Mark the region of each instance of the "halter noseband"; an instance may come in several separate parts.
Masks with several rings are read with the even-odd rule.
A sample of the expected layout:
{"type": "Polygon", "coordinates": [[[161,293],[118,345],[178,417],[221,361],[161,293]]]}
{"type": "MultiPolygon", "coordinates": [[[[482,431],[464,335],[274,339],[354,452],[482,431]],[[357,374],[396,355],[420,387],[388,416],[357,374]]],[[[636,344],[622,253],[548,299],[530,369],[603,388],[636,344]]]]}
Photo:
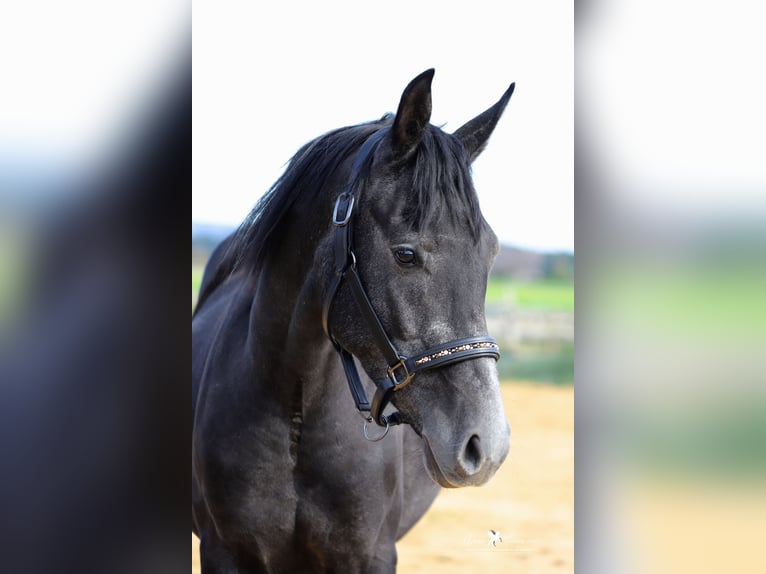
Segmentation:
{"type": "Polygon", "coordinates": [[[382,414],[395,392],[409,383],[418,372],[480,357],[499,359],[499,348],[495,340],[488,336],[477,336],[450,341],[428,349],[412,357],[406,357],[397,350],[387,335],[384,328],[367,295],[356,268],[356,260],[353,250],[353,210],[356,198],[364,185],[373,150],[388,130],[384,127],[368,138],[356,156],[346,188],[338,197],[335,204],[332,221],[334,229],[334,276],[323,305],[322,326],[338,353],[357,409],[365,420],[365,436],[370,440],[379,440],[385,436],[389,427],[403,422],[398,411],[387,416],[382,414]],[[386,378],[378,384],[371,405],[368,400],[351,353],[340,345],[331,334],[328,321],[330,309],[340,286],[344,281],[350,286],[360,312],[377,346],[385,358],[388,365],[386,378]],[[367,435],[366,424],[372,421],[387,428],[384,434],[376,438],[371,438],[367,435]]]}

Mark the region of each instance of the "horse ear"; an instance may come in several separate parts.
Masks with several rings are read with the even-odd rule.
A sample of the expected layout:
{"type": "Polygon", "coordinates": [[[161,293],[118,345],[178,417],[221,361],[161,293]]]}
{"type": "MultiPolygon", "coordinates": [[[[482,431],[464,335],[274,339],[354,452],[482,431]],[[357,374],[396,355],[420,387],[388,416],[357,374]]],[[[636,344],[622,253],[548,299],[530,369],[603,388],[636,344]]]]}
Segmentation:
{"type": "Polygon", "coordinates": [[[467,123],[453,133],[462,143],[467,153],[470,162],[474,161],[486,146],[489,138],[502,114],[514,91],[515,83],[512,83],[508,89],[496,104],[467,123]]]}
{"type": "Polygon", "coordinates": [[[424,131],[430,120],[432,106],[431,99],[431,84],[435,70],[432,68],[420,74],[409,83],[403,92],[392,128],[392,146],[397,154],[403,155],[415,148],[422,138],[424,131]]]}

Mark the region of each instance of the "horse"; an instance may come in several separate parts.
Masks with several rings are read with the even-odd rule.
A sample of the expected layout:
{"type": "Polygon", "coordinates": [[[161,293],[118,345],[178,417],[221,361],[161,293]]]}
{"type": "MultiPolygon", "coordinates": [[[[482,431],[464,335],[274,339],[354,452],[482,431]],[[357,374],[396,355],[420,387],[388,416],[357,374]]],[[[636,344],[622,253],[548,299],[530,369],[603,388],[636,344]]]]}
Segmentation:
{"type": "Polygon", "coordinates": [[[513,83],[497,103],[449,135],[430,123],[433,68],[415,77],[404,89],[395,115],[331,131],[304,145],[241,225],[211,254],[192,321],[192,530],[199,537],[202,572],[396,572],[396,543],[428,509],[440,489],[485,484],[494,474],[509,452],[510,428],[503,409],[496,363],[500,351],[487,332],[484,305],[488,275],[500,243],[481,213],[469,166],[485,147],[513,92],[513,83]]]}

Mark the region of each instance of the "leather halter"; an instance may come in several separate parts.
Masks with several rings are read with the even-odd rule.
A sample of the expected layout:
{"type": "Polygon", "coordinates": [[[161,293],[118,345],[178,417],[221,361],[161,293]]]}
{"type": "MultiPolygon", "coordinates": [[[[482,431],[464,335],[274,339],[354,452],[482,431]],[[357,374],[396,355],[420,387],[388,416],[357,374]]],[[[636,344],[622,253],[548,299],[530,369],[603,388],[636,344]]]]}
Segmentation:
{"type": "MultiPolygon", "coordinates": [[[[408,357],[399,352],[388,337],[383,326],[368,297],[356,268],[356,260],[353,250],[353,210],[355,202],[364,186],[374,149],[390,128],[383,128],[368,138],[356,156],[347,186],[336,200],[332,221],[334,229],[334,276],[323,305],[322,326],[338,353],[357,409],[365,420],[365,437],[367,423],[373,420],[379,425],[388,428],[403,421],[398,411],[387,416],[382,414],[395,392],[410,383],[418,372],[480,357],[499,359],[499,348],[495,340],[488,336],[477,336],[454,340],[432,347],[416,355],[408,357]],[[328,324],[330,308],[342,283],[349,284],[363,319],[377,346],[388,364],[387,375],[378,385],[371,405],[368,400],[351,353],[340,345],[332,335],[328,324]]],[[[375,440],[382,439],[385,433],[375,440]]]]}

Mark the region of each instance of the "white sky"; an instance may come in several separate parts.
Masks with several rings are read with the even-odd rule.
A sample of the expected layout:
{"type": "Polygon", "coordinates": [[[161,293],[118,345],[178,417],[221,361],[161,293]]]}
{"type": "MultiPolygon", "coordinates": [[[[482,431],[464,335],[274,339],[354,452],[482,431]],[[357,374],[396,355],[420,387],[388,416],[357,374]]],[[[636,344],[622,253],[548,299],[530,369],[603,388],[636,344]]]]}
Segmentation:
{"type": "Polygon", "coordinates": [[[170,63],[177,58],[180,46],[187,42],[190,11],[187,0],[133,0],[129,2],[104,2],[100,0],[29,0],[22,2],[5,2],[0,5],[0,140],[0,159],[18,159],[40,168],[83,167],[77,165],[100,160],[99,155],[111,141],[120,137],[115,132],[130,127],[124,125],[158,89],[170,63]]]}
{"type": "MultiPolygon", "coordinates": [[[[396,109],[402,90],[415,75],[434,66],[432,122],[451,132],[496,102],[511,82],[516,81],[515,93],[484,154],[474,164],[474,179],[486,217],[504,242],[545,249],[573,249],[573,2],[447,2],[391,0],[376,6],[357,1],[241,2],[193,2],[193,179],[192,216],[194,221],[237,224],[279,175],[285,163],[302,144],[330,129],[373,119],[396,109]]],[[[177,47],[186,37],[189,15],[188,0],[105,2],[94,0],[31,0],[4,4],[0,14],[0,65],[4,80],[0,103],[0,157],[7,163],[15,158],[35,170],[71,168],[96,163],[113,138],[160,81],[177,47]]]]}
{"type": "Polygon", "coordinates": [[[377,118],[386,112],[395,111],[403,88],[415,75],[434,66],[432,122],[451,132],[496,102],[511,82],[516,81],[515,93],[485,152],[474,164],[474,178],[486,218],[504,242],[544,249],[573,250],[573,3],[418,2],[394,0],[374,9],[361,2],[268,3],[240,2],[225,4],[196,2],[193,6],[194,156],[192,217],[197,222],[238,223],[279,175],[285,163],[303,143],[331,129],[377,118]]]}
{"type": "Polygon", "coordinates": [[[732,0],[726,3],[708,3],[691,0],[622,0],[600,2],[579,22],[577,31],[578,117],[579,142],[587,142],[600,160],[599,169],[605,172],[613,202],[628,212],[642,211],[650,222],[657,215],[675,218],[707,213],[719,216],[726,211],[763,212],[766,182],[766,83],[763,72],[766,43],[762,5],[748,0],[732,0]]]}

